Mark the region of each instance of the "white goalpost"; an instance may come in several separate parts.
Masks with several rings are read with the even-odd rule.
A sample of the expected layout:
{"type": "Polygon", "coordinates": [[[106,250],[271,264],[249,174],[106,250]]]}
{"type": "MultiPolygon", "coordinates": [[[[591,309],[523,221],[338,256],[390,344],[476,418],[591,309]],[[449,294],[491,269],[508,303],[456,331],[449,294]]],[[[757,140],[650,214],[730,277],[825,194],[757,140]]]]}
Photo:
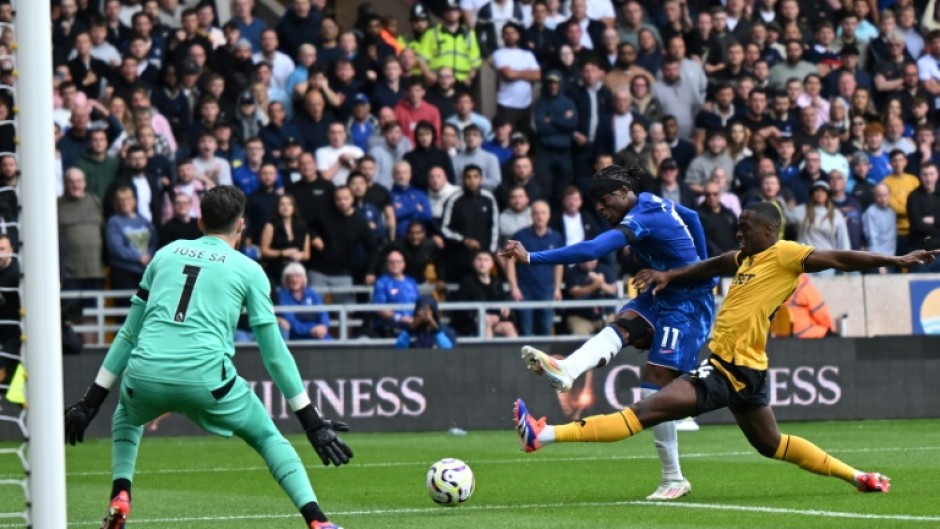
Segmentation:
{"type": "Polygon", "coordinates": [[[63,377],[62,368],[58,229],[54,172],[55,151],[53,121],[52,53],[50,3],[45,0],[19,0],[15,2],[17,51],[18,156],[21,170],[21,200],[22,268],[24,273],[25,341],[24,365],[28,375],[27,384],[30,476],[31,526],[37,529],[65,529],[67,525],[66,508],[63,377]]]}

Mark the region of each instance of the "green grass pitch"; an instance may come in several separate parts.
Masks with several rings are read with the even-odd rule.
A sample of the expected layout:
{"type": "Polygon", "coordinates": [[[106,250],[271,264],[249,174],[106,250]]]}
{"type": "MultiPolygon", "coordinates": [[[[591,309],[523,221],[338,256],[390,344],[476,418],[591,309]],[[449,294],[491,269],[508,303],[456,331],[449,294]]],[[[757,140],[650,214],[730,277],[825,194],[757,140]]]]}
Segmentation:
{"type": "MultiPolygon", "coordinates": [[[[353,463],[343,468],[323,468],[303,437],[290,438],[306,464],[324,510],[347,529],[424,528],[679,528],[683,529],[828,528],[940,528],[940,420],[795,423],[782,425],[785,432],[805,437],[857,468],[882,472],[894,478],[892,491],[888,495],[860,494],[839,480],[812,475],[791,465],[758,457],[734,426],[705,426],[700,432],[679,433],[684,472],[694,485],[692,495],[670,504],[651,504],[642,500],[658,483],[659,467],[649,431],[625,442],[606,444],[553,445],[535,454],[523,454],[513,430],[474,432],[462,437],[442,433],[396,434],[348,434],[346,438],[356,453],[353,463]],[[453,509],[432,504],[423,486],[428,465],[442,457],[464,458],[476,473],[477,489],[468,503],[453,509]]],[[[258,456],[239,441],[206,437],[184,438],[144,438],[135,483],[133,512],[127,527],[166,528],[303,528],[302,520],[270,477],[258,456]]],[[[67,450],[69,527],[96,528],[105,510],[110,486],[108,441],[98,439],[67,450]]],[[[0,513],[21,508],[22,496],[15,486],[0,488],[0,513]]],[[[13,457],[0,455],[0,479],[16,477],[17,464],[13,457]]],[[[1,519],[0,527],[23,527],[1,519]]]]}

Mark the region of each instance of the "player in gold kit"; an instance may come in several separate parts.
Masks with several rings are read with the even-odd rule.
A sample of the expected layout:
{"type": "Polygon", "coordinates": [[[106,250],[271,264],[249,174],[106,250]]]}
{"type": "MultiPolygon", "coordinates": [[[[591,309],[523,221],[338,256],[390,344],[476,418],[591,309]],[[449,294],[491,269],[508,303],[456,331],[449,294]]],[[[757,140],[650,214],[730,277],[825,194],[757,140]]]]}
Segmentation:
{"type": "Polygon", "coordinates": [[[766,344],[769,325],[777,309],[794,291],[800,274],[832,269],[855,271],[887,266],[904,267],[933,263],[940,250],[919,250],[903,256],[889,256],[857,251],[827,251],[789,241],[778,241],[779,212],[772,204],[756,203],[745,208],[739,220],[740,250],[669,271],[643,270],[635,276],[634,283],[640,292],[652,287],[654,295],[671,282],[734,274],[731,286],[715,321],[714,332],[709,345],[712,354],[698,369],[673,381],[657,393],[619,412],[595,416],[559,426],[546,425],[545,417],[535,420],[520,398],[515,402],[515,425],[525,450],[530,453],[551,442],[611,442],[625,439],[657,424],[728,407],[750,444],[763,456],[787,461],[816,474],[838,477],[864,492],[888,492],[891,480],[882,474],[861,472],[833,457],[803,438],[780,433],[769,403],[766,344]]]}

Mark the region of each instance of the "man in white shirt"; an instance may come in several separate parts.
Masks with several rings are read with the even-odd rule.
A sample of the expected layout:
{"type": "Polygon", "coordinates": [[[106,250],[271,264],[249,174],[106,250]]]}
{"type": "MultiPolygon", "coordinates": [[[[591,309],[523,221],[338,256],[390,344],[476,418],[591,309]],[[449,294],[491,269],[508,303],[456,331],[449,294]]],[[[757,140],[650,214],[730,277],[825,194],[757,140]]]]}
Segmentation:
{"type": "Polygon", "coordinates": [[[518,46],[523,32],[522,26],[515,22],[508,22],[503,26],[502,33],[504,47],[497,49],[492,58],[493,64],[499,75],[499,82],[497,96],[497,113],[513,124],[513,130],[526,131],[530,130],[532,98],[532,83],[540,81],[541,75],[540,67],[533,53],[518,46]]]}
{"type": "Polygon", "coordinates": [[[295,69],[295,65],[292,59],[282,52],[278,51],[279,42],[276,30],[272,28],[266,28],[261,35],[261,50],[252,56],[253,62],[256,64],[263,61],[271,65],[274,82],[276,83],[279,88],[284,89],[288,78],[295,69]]]}
{"type": "Polygon", "coordinates": [[[200,137],[198,141],[199,156],[193,159],[193,164],[196,169],[197,177],[211,187],[218,185],[232,185],[231,167],[228,161],[223,158],[216,156],[218,146],[216,138],[209,132],[205,132],[200,137]]]}
{"type": "Polygon", "coordinates": [[[634,120],[634,116],[631,110],[632,104],[632,96],[629,88],[621,85],[614,93],[614,113],[613,118],[614,144],[614,148],[613,152],[619,152],[632,142],[632,138],[630,132],[630,127],[634,120]]]}
{"type": "Polygon", "coordinates": [[[322,177],[337,186],[345,185],[350,172],[356,167],[356,161],[364,155],[363,150],[354,145],[347,144],[347,135],[345,125],[340,122],[334,122],[328,128],[328,145],[318,148],[315,153],[316,163],[322,177]]]}

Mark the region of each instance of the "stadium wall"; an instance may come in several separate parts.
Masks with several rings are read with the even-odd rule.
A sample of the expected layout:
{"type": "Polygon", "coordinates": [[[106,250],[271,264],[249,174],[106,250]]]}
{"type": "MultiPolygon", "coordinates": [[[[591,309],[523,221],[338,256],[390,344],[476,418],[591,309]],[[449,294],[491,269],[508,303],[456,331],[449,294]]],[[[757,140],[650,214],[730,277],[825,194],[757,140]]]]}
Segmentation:
{"type": "MultiPolygon", "coordinates": [[[[428,350],[399,351],[382,348],[293,349],[311,396],[327,416],[348,421],[354,431],[434,431],[457,427],[467,430],[510,428],[513,399],[521,395],[538,413],[545,413],[555,422],[618,410],[638,398],[639,371],[645,357],[626,348],[609,366],[586,374],[571,393],[559,395],[522,366],[517,346],[465,346],[452,351],[428,350]]],[[[832,338],[817,340],[780,339],[771,341],[771,403],[780,421],[914,418],[940,417],[940,337],[908,337],[858,339],[832,338]]],[[[242,376],[248,380],[284,433],[300,433],[298,423],[266,373],[256,348],[240,348],[234,360],[242,376]]],[[[100,350],[65,359],[65,393],[67,403],[79,399],[100,365],[104,352],[100,350]]],[[[170,416],[161,423],[156,435],[190,435],[202,432],[181,416],[170,416]]],[[[92,436],[108,436],[110,415],[117,400],[112,394],[88,433],[92,436]]],[[[724,423],[733,420],[725,411],[702,416],[701,423],[724,423]]],[[[558,353],[572,351],[573,344],[547,344],[545,349],[558,353]]],[[[0,438],[15,439],[11,431],[0,430],[0,438]]]]}

